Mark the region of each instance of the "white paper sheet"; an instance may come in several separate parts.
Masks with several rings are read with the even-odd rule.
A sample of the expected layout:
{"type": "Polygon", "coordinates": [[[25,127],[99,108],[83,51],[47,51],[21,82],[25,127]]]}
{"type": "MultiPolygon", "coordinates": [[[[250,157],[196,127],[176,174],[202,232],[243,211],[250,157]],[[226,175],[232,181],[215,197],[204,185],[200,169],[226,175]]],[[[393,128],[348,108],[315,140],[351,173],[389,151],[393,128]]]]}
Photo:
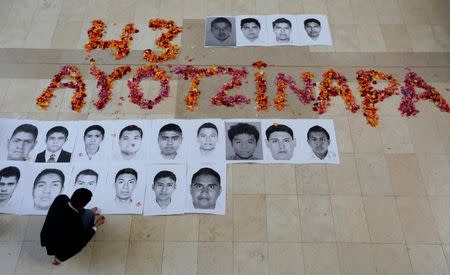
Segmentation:
{"type": "Polygon", "coordinates": [[[26,183],[31,181],[31,170],[32,166],[28,162],[7,161],[3,162],[0,162],[0,213],[17,214],[21,212],[21,206],[26,190],[26,183]],[[19,172],[17,175],[17,171],[19,172]]]}
{"type": "Polygon", "coordinates": [[[192,144],[189,133],[191,128],[191,122],[188,120],[154,120],[152,124],[152,128],[150,140],[151,158],[151,163],[185,163],[186,159],[187,147],[192,144]]]}
{"type": "Polygon", "coordinates": [[[330,27],[326,15],[318,14],[302,14],[297,16],[297,20],[300,27],[300,45],[333,45],[331,36],[330,27]],[[320,24],[315,21],[317,20],[320,24]]]}
{"type": "Polygon", "coordinates": [[[264,163],[299,163],[301,158],[300,143],[298,136],[300,133],[300,126],[297,122],[300,120],[269,119],[261,121],[262,125],[262,130],[261,132],[263,139],[264,163]],[[270,137],[266,137],[268,133],[270,137]],[[292,131],[292,137],[290,131],[292,131]]]}
{"type": "Polygon", "coordinates": [[[199,120],[191,120],[191,126],[189,129],[189,135],[192,141],[190,142],[191,146],[188,146],[189,150],[189,162],[196,163],[220,163],[225,161],[225,145],[226,137],[224,124],[223,120],[217,119],[203,119],[199,120]]]}

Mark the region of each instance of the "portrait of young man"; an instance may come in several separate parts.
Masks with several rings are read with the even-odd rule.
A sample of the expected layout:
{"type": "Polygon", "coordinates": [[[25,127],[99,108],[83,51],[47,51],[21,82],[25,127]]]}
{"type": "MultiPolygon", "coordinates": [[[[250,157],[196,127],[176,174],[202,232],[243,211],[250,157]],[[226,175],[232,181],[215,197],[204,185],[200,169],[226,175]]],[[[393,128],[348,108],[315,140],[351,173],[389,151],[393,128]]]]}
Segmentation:
{"type": "MultiPolygon", "coordinates": [[[[258,129],[254,125],[247,123],[237,123],[230,126],[227,133],[229,140],[231,144],[232,152],[228,151],[227,160],[260,160],[263,158],[258,154],[257,156],[256,152],[258,148],[258,144],[260,136],[258,129]]],[[[258,149],[261,150],[261,148],[258,149]]]]}
{"type": "Polygon", "coordinates": [[[205,46],[220,47],[231,47],[236,46],[234,23],[235,20],[234,17],[207,17],[207,19],[205,22],[205,46]]]}
{"type": "Polygon", "coordinates": [[[293,130],[289,127],[283,124],[273,124],[267,128],[265,132],[266,138],[266,142],[265,140],[266,145],[270,152],[273,159],[276,160],[291,160],[294,154],[294,150],[296,146],[296,139],[294,138],[294,134],[293,130]]]}
{"type": "Polygon", "coordinates": [[[17,167],[13,166],[9,166],[0,170],[0,210],[9,206],[11,202],[11,199],[15,190],[19,182],[21,174],[19,169],[17,167]]]}
{"type": "Polygon", "coordinates": [[[204,167],[195,172],[192,177],[190,188],[190,195],[191,193],[193,207],[196,209],[203,209],[208,210],[215,209],[217,200],[220,195],[222,190],[221,183],[221,178],[219,174],[214,170],[208,167],[204,167]]]}
{"type": "Polygon", "coordinates": [[[330,141],[330,136],[327,130],[319,125],[315,125],[308,130],[307,135],[307,141],[312,151],[312,152],[309,156],[309,160],[314,161],[332,161],[336,159],[336,153],[330,150],[329,151],[330,141]]]}
{"type": "Polygon", "coordinates": [[[64,187],[65,177],[62,171],[58,169],[47,168],[41,171],[36,177],[34,181],[32,193],[34,204],[34,208],[37,210],[48,210],[50,206],[53,202],[56,197],[62,193],[64,187]]]}
{"type": "Polygon", "coordinates": [[[71,153],[64,150],[63,151],[63,147],[67,140],[69,133],[67,129],[63,126],[55,126],[48,130],[46,134],[46,149],[43,151],[37,154],[35,162],[45,162],[49,163],[62,162],[70,162],[71,158],[71,153]]]}
{"type": "Polygon", "coordinates": [[[203,124],[198,128],[197,133],[197,140],[199,144],[199,149],[202,156],[207,156],[211,154],[215,151],[216,145],[218,141],[218,130],[216,125],[212,123],[208,122],[203,124]]]}
{"type": "Polygon", "coordinates": [[[118,206],[127,205],[131,205],[133,201],[133,192],[136,187],[137,183],[138,177],[137,171],[131,168],[125,168],[118,171],[115,176],[114,186],[115,192],[115,201],[118,206]]]}
{"type": "Polygon", "coordinates": [[[332,41],[327,17],[325,15],[315,14],[302,14],[297,17],[298,24],[300,28],[300,45],[332,45],[332,41]]]}
{"type": "Polygon", "coordinates": [[[291,21],[287,19],[282,17],[277,19],[272,22],[272,26],[275,37],[276,42],[279,44],[290,44],[292,43],[291,36],[292,27],[292,23],[291,21]]]}
{"type": "Polygon", "coordinates": [[[181,127],[178,125],[173,123],[169,123],[160,128],[158,135],[158,144],[160,152],[161,157],[166,160],[173,160],[178,156],[178,151],[183,141],[183,135],[181,127]]]}
{"type": "Polygon", "coordinates": [[[80,188],[85,188],[89,190],[94,194],[98,183],[98,180],[99,176],[97,172],[91,169],[84,169],[77,174],[75,178],[74,186],[74,190],[76,190],[80,188]]]}
{"type": "Polygon", "coordinates": [[[161,209],[167,209],[170,204],[171,204],[172,200],[172,193],[176,190],[177,184],[176,185],[177,180],[176,176],[173,172],[166,170],[158,172],[155,176],[153,180],[152,190],[154,191],[155,195],[155,201],[161,209]]]}
{"type": "Polygon", "coordinates": [[[99,154],[101,144],[104,139],[105,135],[105,129],[101,126],[96,124],[90,126],[86,128],[83,135],[84,147],[84,153],[83,155],[85,160],[99,160],[98,156],[99,154]]]}
{"type": "Polygon", "coordinates": [[[25,161],[30,160],[30,153],[34,148],[37,143],[38,130],[37,127],[31,124],[23,124],[15,128],[11,136],[7,141],[7,154],[6,159],[16,161],[25,161]]]}
{"type": "Polygon", "coordinates": [[[121,130],[119,134],[119,138],[118,142],[120,153],[121,158],[124,160],[130,160],[135,159],[140,149],[143,137],[143,130],[139,127],[135,125],[128,125],[121,130]]]}

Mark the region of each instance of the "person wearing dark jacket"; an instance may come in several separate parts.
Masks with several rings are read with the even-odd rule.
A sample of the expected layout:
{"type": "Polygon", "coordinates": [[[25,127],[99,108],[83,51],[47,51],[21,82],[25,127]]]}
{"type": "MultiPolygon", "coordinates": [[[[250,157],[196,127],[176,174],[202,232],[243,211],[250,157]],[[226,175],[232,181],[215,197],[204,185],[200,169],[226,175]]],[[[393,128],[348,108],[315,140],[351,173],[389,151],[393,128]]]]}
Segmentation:
{"type": "Polygon", "coordinates": [[[53,264],[57,265],[61,262],[65,261],[80,252],[94,235],[98,227],[102,225],[105,221],[104,216],[98,215],[98,208],[88,209],[84,209],[91,199],[92,193],[87,189],[81,188],[76,190],[70,198],[65,195],[60,195],[56,197],[49,210],[40,235],[41,239],[41,245],[45,247],[48,255],[54,256],[53,264]],[[95,216],[98,216],[97,220],[95,222],[95,216]]]}

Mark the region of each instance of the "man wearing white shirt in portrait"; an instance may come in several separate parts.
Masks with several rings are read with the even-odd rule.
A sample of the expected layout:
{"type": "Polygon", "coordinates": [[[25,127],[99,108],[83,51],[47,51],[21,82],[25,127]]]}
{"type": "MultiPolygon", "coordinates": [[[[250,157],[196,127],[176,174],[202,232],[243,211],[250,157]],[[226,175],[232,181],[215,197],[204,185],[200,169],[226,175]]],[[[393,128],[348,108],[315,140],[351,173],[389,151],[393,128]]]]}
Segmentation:
{"type": "Polygon", "coordinates": [[[310,161],[319,161],[328,162],[336,160],[336,153],[329,150],[330,140],[330,136],[328,132],[321,126],[315,125],[308,130],[307,137],[307,141],[312,150],[312,151],[308,157],[310,161]]]}
{"type": "Polygon", "coordinates": [[[99,125],[91,125],[85,129],[83,137],[84,141],[84,154],[80,152],[79,158],[85,160],[100,160],[102,156],[101,155],[100,145],[104,139],[105,131],[103,127],[99,125]]]}

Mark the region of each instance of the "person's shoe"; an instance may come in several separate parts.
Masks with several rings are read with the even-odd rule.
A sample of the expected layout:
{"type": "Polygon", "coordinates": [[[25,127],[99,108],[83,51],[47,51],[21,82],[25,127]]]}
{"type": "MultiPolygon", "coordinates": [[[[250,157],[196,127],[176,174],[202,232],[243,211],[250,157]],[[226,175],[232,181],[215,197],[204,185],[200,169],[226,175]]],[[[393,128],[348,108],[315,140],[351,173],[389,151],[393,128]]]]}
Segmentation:
{"type": "Polygon", "coordinates": [[[60,264],[62,262],[60,261],[59,261],[55,256],[52,262],[52,264],[56,266],[60,264]]]}

